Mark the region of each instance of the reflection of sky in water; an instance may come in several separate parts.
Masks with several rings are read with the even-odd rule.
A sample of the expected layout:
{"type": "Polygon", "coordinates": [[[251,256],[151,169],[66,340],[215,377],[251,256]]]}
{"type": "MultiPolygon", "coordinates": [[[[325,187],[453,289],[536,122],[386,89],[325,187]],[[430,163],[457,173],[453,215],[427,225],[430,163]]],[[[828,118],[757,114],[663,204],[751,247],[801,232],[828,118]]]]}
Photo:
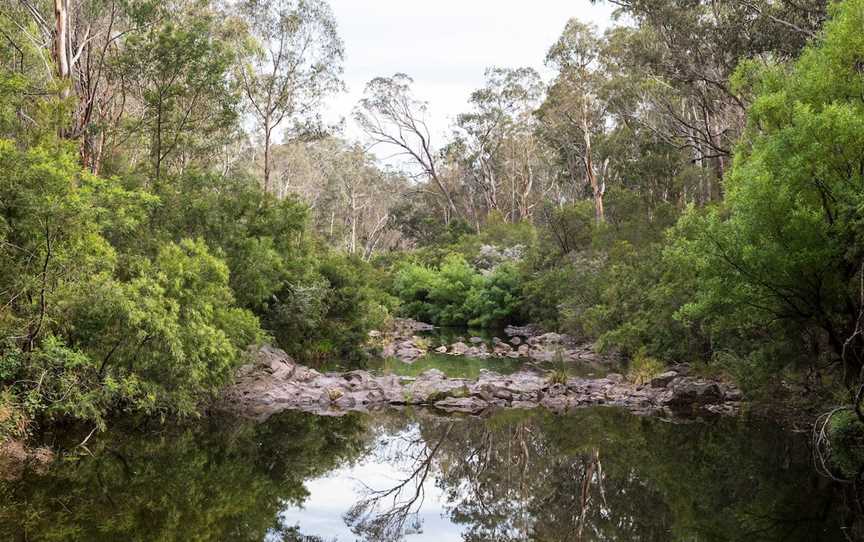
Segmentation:
{"type": "MultiPolygon", "coordinates": [[[[413,469],[413,463],[398,456],[404,451],[416,451],[419,447],[405,445],[408,440],[419,439],[419,431],[416,425],[394,435],[378,439],[375,448],[356,464],[336,470],[323,477],[307,481],[304,485],[310,493],[302,507],[287,507],[281,514],[281,524],[287,526],[298,526],[301,533],[306,536],[317,536],[327,541],[351,542],[359,539],[345,523],[343,516],[355,503],[366,495],[365,488],[377,490],[389,489],[404,480],[413,469]]],[[[452,542],[461,541],[461,528],[451,523],[444,515],[443,503],[445,499],[443,492],[435,486],[435,465],[425,481],[423,503],[417,516],[421,523],[421,532],[407,535],[404,539],[413,542],[452,542]]],[[[415,485],[409,483],[402,496],[407,497],[406,493],[413,494],[415,485]]],[[[391,497],[382,502],[382,506],[393,502],[391,497]]],[[[406,525],[413,523],[410,519],[406,525]]]]}

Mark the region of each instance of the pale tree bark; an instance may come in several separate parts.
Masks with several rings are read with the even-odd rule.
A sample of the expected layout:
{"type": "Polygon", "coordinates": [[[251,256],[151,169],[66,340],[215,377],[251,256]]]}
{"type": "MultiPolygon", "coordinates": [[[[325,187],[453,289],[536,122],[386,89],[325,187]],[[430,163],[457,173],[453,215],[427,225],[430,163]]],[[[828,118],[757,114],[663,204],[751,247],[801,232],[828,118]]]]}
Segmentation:
{"type": "Polygon", "coordinates": [[[593,153],[590,130],[588,125],[587,112],[583,105],[582,124],[583,137],[585,146],[584,161],[587,180],[592,190],[595,209],[595,219],[598,224],[605,222],[605,214],[604,210],[603,197],[605,193],[605,184],[598,177],[594,164],[593,153]]]}

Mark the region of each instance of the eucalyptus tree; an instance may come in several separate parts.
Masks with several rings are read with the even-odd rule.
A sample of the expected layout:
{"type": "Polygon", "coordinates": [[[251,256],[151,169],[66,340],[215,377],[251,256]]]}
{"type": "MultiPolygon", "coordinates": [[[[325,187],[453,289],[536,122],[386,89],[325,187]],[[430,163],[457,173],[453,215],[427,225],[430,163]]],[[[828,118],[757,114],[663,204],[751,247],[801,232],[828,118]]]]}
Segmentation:
{"type": "Polygon", "coordinates": [[[315,141],[276,145],[273,150],[273,173],[280,181],[276,188],[280,197],[295,195],[309,206],[312,222],[320,235],[335,247],[368,260],[376,250],[399,246],[402,239],[395,227],[393,210],[402,200],[408,188],[408,181],[403,175],[389,168],[380,168],[373,155],[356,143],[351,144],[334,136],[315,141]]]}
{"type": "Polygon", "coordinates": [[[472,110],[457,117],[457,130],[453,149],[459,153],[467,183],[477,188],[486,212],[498,211],[512,221],[530,218],[535,202],[531,200],[535,192],[543,188],[544,166],[544,146],[536,136],[536,123],[533,113],[540,101],[545,89],[538,73],[530,68],[491,68],[486,71],[486,85],[472,93],[470,99],[472,110]]]}
{"type": "Polygon", "coordinates": [[[690,161],[703,169],[697,192],[690,198],[701,204],[721,198],[720,179],[731,166],[733,148],[745,125],[745,112],[751,98],[728,84],[741,59],[750,58],[764,62],[789,60],[797,56],[808,40],[816,36],[825,18],[825,0],[788,1],[746,0],[699,1],[673,0],[610,0],[634,22],[629,28],[617,28],[609,34],[611,45],[607,60],[618,68],[619,74],[630,82],[640,98],[636,106],[618,110],[618,115],[632,126],[639,126],[664,142],[686,152],[690,161]]]}
{"type": "Polygon", "coordinates": [[[131,9],[130,18],[141,30],[128,36],[114,68],[116,77],[129,87],[126,116],[123,128],[125,138],[142,138],[149,151],[150,170],[154,179],[160,180],[171,166],[180,171],[197,155],[209,155],[234,134],[239,120],[239,90],[233,85],[229,75],[237,57],[242,37],[241,30],[205,0],[180,0],[175,4],[140,4],[131,9]]]}
{"type": "Polygon", "coordinates": [[[272,190],[272,162],[271,149],[276,129],[290,122],[293,135],[306,135],[320,132],[319,108],[323,98],[342,89],[341,75],[344,45],[338,34],[335,18],[328,4],[322,0],[243,0],[237,7],[257,42],[238,70],[244,92],[254,117],[263,134],[264,158],[263,186],[266,191],[272,190]]]}
{"type": "Polygon", "coordinates": [[[605,215],[603,199],[606,189],[605,177],[609,166],[609,159],[598,156],[595,141],[605,133],[607,125],[606,113],[608,106],[602,93],[602,88],[605,78],[600,59],[603,41],[593,26],[570,19],[560,37],[547,53],[546,63],[557,69],[557,74],[538,113],[543,125],[543,133],[556,150],[567,172],[572,176],[581,175],[590,190],[595,209],[595,220],[599,223],[604,221],[605,215]]]}
{"type": "MultiPolygon", "coordinates": [[[[55,0],[51,2],[40,2],[29,0],[4,0],[0,15],[0,26],[4,26],[3,39],[15,50],[16,64],[15,70],[26,74],[32,86],[24,95],[25,99],[42,100],[45,96],[54,95],[63,100],[65,108],[56,128],[63,137],[78,141],[82,162],[93,172],[98,172],[105,143],[105,127],[122,113],[122,100],[118,86],[110,75],[110,67],[125,38],[136,31],[126,15],[128,6],[112,0],[55,0]]],[[[30,124],[36,124],[36,118],[28,115],[30,124]]]]}
{"type": "Polygon", "coordinates": [[[355,111],[355,119],[371,139],[374,145],[384,144],[396,148],[396,155],[408,158],[420,171],[421,176],[435,185],[445,201],[444,210],[445,222],[462,215],[462,210],[457,207],[451,188],[447,184],[439,166],[439,156],[433,144],[431,131],[426,119],[428,105],[414,97],[411,90],[413,79],[401,72],[389,77],[377,77],[367,84],[364,95],[355,111]]]}

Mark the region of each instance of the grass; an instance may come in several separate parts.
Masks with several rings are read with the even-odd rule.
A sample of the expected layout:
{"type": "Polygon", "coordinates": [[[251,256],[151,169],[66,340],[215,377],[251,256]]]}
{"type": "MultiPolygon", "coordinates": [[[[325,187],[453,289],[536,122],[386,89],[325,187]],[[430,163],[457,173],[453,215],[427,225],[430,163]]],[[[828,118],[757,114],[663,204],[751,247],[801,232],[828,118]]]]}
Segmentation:
{"type": "Polygon", "coordinates": [[[569,376],[567,371],[564,367],[560,367],[550,370],[547,374],[547,381],[551,384],[562,384],[566,385],[569,376]]]}
{"type": "Polygon", "coordinates": [[[637,385],[643,385],[647,384],[654,378],[660,374],[665,370],[665,365],[655,358],[648,356],[643,349],[639,350],[631,362],[627,375],[627,379],[631,382],[637,385]]]}

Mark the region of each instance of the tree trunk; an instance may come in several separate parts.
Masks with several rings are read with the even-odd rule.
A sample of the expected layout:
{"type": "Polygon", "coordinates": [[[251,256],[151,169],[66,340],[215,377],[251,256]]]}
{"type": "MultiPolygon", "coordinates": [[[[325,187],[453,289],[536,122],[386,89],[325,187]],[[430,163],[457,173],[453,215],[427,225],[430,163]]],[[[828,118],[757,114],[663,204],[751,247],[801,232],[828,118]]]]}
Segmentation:
{"type": "MultiPolygon", "coordinates": [[[[54,44],[54,54],[58,76],[62,79],[69,79],[71,75],[69,52],[68,17],[68,0],[54,0],[55,29],[54,44]]],[[[63,89],[63,97],[69,96],[69,87],[63,89]]]]}
{"type": "Polygon", "coordinates": [[[264,180],[263,185],[265,193],[270,191],[271,163],[271,146],[272,128],[270,125],[270,121],[269,117],[265,119],[265,139],[264,146],[265,144],[264,155],[264,180]]]}
{"type": "Polygon", "coordinates": [[[595,221],[599,224],[605,221],[605,215],[603,203],[603,196],[605,191],[605,187],[601,185],[597,177],[594,166],[592,153],[591,138],[587,118],[587,112],[583,108],[582,123],[582,127],[585,146],[585,166],[587,179],[592,189],[595,209],[595,221]]]}

